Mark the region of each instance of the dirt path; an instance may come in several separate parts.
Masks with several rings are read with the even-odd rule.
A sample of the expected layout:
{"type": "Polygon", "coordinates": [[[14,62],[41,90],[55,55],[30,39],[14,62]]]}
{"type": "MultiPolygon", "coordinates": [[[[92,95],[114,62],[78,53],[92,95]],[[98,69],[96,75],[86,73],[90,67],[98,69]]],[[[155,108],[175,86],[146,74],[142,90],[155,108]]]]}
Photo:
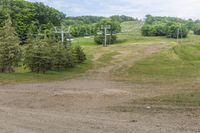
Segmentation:
{"type": "Polygon", "coordinates": [[[160,95],[171,92],[175,88],[167,86],[167,87],[130,84],[112,81],[112,72],[113,72],[131,64],[140,59],[148,56],[163,49],[169,48],[169,46],[161,44],[143,45],[130,45],[114,47],[112,49],[121,53],[113,57],[113,61],[106,65],[105,67],[91,70],[79,77],[68,81],[58,81],[47,83],[27,83],[11,85],[0,85],[0,133],[169,133],[167,132],[176,133],[191,133],[200,132],[200,115],[193,113],[176,113],[172,114],[168,113],[156,113],[134,112],[130,113],[124,112],[116,112],[109,109],[110,106],[119,105],[131,99],[160,95]]]}

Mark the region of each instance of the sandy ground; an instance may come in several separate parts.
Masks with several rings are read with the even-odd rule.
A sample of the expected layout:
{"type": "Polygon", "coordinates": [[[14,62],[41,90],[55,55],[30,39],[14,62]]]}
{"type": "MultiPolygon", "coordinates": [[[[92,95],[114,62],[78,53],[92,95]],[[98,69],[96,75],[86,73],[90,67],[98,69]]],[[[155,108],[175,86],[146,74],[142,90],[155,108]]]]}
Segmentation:
{"type": "MultiPolygon", "coordinates": [[[[135,99],[171,93],[174,88],[173,86],[159,86],[147,85],[131,84],[113,81],[112,80],[112,71],[125,65],[127,65],[158,51],[168,48],[168,46],[161,44],[156,44],[152,45],[137,45],[131,46],[128,45],[123,47],[125,52],[121,52],[121,54],[116,56],[113,62],[102,68],[91,70],[79,77],[66,81],[58,81],[42,83],[25,83],[9,85],[0,85],[0,133],[195,133],[200,132],[200,116],[198,112],[176,112],[172,113],[166,112],[150,112],[146,111],[124,112],[117,112],[108,108],[117,105],[121,105],[131,99],[135,99]],[[130,55],[136,56],[133,58],[128,58],[131,60],[125,60],[125,58],[130,55]]],[[[176,89],[181,89],[181,87],[176,87],[176,89]]]]}

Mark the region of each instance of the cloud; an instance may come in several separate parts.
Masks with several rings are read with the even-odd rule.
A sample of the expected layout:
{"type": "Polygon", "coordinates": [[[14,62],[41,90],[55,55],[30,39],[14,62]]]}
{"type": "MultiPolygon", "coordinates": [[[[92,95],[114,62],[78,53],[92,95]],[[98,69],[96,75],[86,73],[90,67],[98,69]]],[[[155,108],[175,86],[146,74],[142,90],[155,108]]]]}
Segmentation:
{"type": "Polygon", "coordinates": [[[63,12],[67,15],[70,16],[91,15],[109,16],[118,14],[121,15],[129,15],[134,17],[143,18],[146,14],[150,14],[158,16],[172,16],[186,18],[191,18],[195,19],[200,18],[200,13],[197,12],[200,8],[200,4],[199,0],[111,0],[113,1],[105,0],[29,0],[27,1],[38,2],[42,2],[63,12]]]}

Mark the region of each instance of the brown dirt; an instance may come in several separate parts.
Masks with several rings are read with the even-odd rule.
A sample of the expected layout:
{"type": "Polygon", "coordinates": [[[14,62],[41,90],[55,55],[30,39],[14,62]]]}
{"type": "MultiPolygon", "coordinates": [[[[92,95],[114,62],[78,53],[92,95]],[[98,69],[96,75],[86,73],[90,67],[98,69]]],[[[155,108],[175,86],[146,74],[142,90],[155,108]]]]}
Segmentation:
{"type": "Polygon", "coordinates": [[[66,81],[58,81],[42,83],[25,83],[10,85],[0,85],[0,133],[193,133],[200,132],[200,115],[196,112],[172,112],[174,113],[164,112],[157,113],[143,111],[129,112],[117,112],[109,109],[109,107],[120,105],[132,99],[135,99],[147,97],[151,97],[168,93],[172,93],[172,90],[183,90],[187,88],[179,86],[161,86],[149,85],[131,84],[113,81],[112,80],[112,72],[120,68],[152,54],[163,49],[169,48],[169,46],[161,44],[156,44],[152,45],[133,45],[119,46],[124,51],[120,51],[121,55],[116,55],[111,63],[102,68],[95,69],[91,70],[79,77],[66,81]]]}

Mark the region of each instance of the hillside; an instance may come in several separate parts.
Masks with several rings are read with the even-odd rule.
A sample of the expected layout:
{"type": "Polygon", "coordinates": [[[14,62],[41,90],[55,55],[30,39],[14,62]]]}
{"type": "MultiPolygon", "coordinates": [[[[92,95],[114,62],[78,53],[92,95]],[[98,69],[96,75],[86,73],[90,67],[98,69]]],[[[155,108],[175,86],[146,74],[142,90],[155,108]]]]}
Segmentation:
{"type": "Polygon", "coordinates": [[[122,23],[121,22],[122,33],[128,33],[126,32],[130,33],[133,32],[131,33],[140,32],[141,29],[144,23],[143,21],[127,21],[122,23]]]}

